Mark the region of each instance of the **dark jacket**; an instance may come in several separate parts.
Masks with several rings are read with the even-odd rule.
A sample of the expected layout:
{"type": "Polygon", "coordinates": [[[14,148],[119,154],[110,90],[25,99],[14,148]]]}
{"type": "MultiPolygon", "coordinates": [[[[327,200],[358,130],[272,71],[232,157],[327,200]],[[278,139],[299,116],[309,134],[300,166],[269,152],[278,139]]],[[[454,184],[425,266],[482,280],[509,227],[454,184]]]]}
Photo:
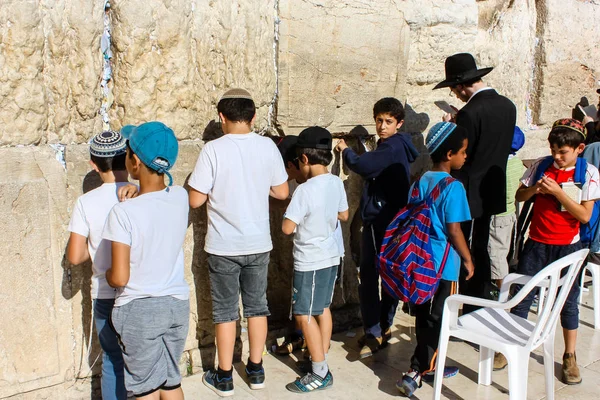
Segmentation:
{"type": "Polygon", "coordinates": [[[364,226],[371,225],[378,231],[385,230],[398,211],[407,203],[410,184],[410,165],[418,156],[418,152],[412,143],[410,135],[405,133],[397,133],[386,140],[378,142],[378,147],[373,151],[365,153],[359,156],[350,148],[343,151],[343,159],[348,168],[365,179],[365,183],[361,197],[360,210],[364,226]]]}
{"type": "Polygon", "coordinates": [[[595,121],[590,121],[592,122],[588,122],[585,126],[587,133],[586,139],[585,142],[586,145],[600,141],[600,136],[597,134],[599,133],[596,128],[597,128],[597,122],[595,121]]]}
{"type": "Polygon", "coordinates": [[[470,100],[458,113],[456,117],[457,125],[464,127],[468,133],[467,159],[462,169],[454,174],[463,184],[466,190],[472,218],[477,218],[483,215],[495,215],[506,211],[506,166],[508,157],[510,153],[516,120],[516,108],[513,102],[492,89],[488,89],[480,92],[473,96],[470,100]]]}

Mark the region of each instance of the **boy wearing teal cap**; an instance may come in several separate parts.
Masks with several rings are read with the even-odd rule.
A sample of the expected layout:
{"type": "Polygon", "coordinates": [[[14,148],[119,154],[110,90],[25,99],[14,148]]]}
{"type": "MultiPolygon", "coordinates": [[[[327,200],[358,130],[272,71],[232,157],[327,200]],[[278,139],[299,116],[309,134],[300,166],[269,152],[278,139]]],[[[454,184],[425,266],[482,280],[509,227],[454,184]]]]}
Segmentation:
{"type": "Polygon", "coordinates": [[[125,363],[125,382],[127,389],[142,399],[183,399],[178,363],[183,352],[189,324],[189,288],[184,278],[184,261],[182,247],[187,229],[188,211],[187,192],[182,186],[172,186],[172,178],[169,172],[176,160],[178,152],[178,143],[172,130],[160,122],[150,122],[135,126],[127,126],[122,129],[122,134],[128,139],[127,146],[126,167],[131,177],[139,181],[139,192],[136,198],[115,205],[109,214],[103,233],[103,239],[112,242],[112,266],[106,273],[107,282],[118,291],[112,315],[112,322],[121,346],[125,363]],[[169,178],[169,186],[165,185],[164,174],[169,178]]]}

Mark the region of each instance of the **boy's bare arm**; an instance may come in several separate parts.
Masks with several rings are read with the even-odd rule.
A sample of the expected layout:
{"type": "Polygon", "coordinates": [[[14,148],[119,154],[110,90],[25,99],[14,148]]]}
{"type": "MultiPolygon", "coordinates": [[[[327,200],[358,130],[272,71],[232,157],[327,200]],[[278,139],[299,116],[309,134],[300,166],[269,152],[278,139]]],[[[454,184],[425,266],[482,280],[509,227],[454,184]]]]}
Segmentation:
{"type": "Polygon", "coordinates": [[[293,233],[297,225],[297,224],[289,219],[285,218],[284,219],[282,225],[282,230],[284,234],[289,235],[293,233]]]}
{"type": "Polygon", "coordinates": [[[540,193],[553,195],[569,213],[581,223],[588,223],[592,215],[594,203],[593,199],[589,201],[583,201],[579,204],[568,196],[562,189],[558,183],[552,179],[547,177],[542,177],[540,185],[540,193]]]}
{"type": "Polygon", "coordinates": [[[341,222],[345,222],[348,220],[349,216],[349,210],[346,210],[342,212],[338,212],[338,220],[343,221],[341,222]]]}
{"type": "Polygon", "coordinates": [[[198,191],[190,187],[189,188],[189,204],[191,208],[197,208],[201,206],[207,201],[208,195],[204,193],[198,191]]]}
{"type": "Polygon", "coordinates": [[[280,200],[284,200],[288,198],[289,194],[289,188],[288,183],[287,181],[282,184],[277,186],[272,186],[270,189],[269,195],[274,198],[280,200]]]}
{"type": "Polygon", "coordinates": [[[530,187],[528,187],[521,183],[520,187],[519,188],[516,193],[515,198],[517,202],[523,202],[527,201],[537,193],[539,186],[541,181],[530,187]]]}
{"type": "Polygon", "coordinates": [[[130,276],[130,246],[119,242],[112,242],[112,267],[106,271],[106,279],[110,286],[114,288],[124,287],[128,283],[130,276]]]}
{"type": "Polygon", "coordinates": [[[86,261],[90,258],[87,245],[87,238],[71,231],[67,249],[67,259],[71,264],[78,265],[86,261]]]}
{"type": "Polygon", "coordinates": [[[466,279],[467,281],[473,276],[474,272],[474,265],[472,261],[471,254],[466,242],[465,238],[460,226],[460,223],[448,223],[446,225],[448,233],[448,238],[450,242],[454,247],[458,253],[462,260],[464,265],[468,272],[466,279]]]}

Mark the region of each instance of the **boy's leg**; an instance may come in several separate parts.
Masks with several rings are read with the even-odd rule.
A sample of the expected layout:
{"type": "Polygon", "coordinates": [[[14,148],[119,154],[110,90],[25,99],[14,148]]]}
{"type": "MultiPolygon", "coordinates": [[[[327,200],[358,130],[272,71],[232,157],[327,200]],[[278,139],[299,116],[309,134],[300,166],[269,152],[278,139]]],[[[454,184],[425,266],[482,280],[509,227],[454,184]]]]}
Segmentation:
{"type": "Polygon", "coordinates": [[[270,314],[266,296],[268,269],[270,257],[270,252],[246,256],[246,260],[241,269],[240,282],[244,316],[248,319],[248,330],[250,349],[250,353],[249,360],[255,364],[261,364],[265,344],[267,335],[267,318],[270,314]]]}
{"type": "Polygon", "coordinates": [[[189,326],[189,300],[180,300],[170,297],[169,299],[171,306],[172,323],[168,330],[163,337],[163,339],[168,357],[166,357],[168,368],[167,380],[160,390],[160,399],[165,400],[183,400],[183,392],[181,388],[181,373],[179,369],[179,361],[184,350],[189,326]]]}
{"type": "Polygon", "coordinates": [[[321,362],[325,361],[325,353],[323,349],[323,341],[320,328],[316,318],[313,316],[309,319],[309,315],[294,315],[294,318],[298,321],[302,328],[308,348],[311,354],[311,358],[313,362],[321,362]]]}
{"type": "MultiPolygon", "coordinates": [[[[554,260],[550,261],[551,253],[550,255],[551,246],[528,239],[525,244],[517,268],[517,273],[530,276],[533,276],[543,269],[554,260]]],[[[532,290],[521,302],[511,310],[511,313],[524,318],[528,317],[529,310],[534,300],[535,296],[540,291],[536,290],[532,290]]],[[[522,289],[523,285],[515,285],[511,292],[516,293],[522,289]]]]}
{"type": "Polygon", "coordinates": [[[511,214],[504,216],[492,216],[489,227],[490,230],[488,247],[491,269],[491,278],[500,289],[504,277],[508,275],[509,269],[507,258],[511,247],[513,229],[516,222],[516,214],[511,214]]]}
{"type": "Polygon", "coordinates": [[[123,358],[116,334],[110,326],[109,320],[114,304],[114,299],[95,299],[93,304],[95,325],[101,347],[103,351],[102,376],[101,380],[102,396],[103,400],[126,400],[127,396],[124,379],[124,365],[123,358]]]}
{"type": "Polygon", "coordinates": [[[381,337],[380,316],[379,277],[376,269],[375,262],[376,254],[372,226],[368,225],[363,228],[361,244],[361,257],[359,269],[360,278],[359,291],[360,306],[365,334],[375,337],[381,337]]]}
{"type": "Polygon", "coordinates": [[[208,254],[209,273],[211,286],[211,291],[213,306],[213,318],[215,325],[217,350],[219,367],[222,371],[231,372],[236,335],[236,322],[239,318],[239,287],[241,266],[240,263],[240,257],[221,256],[208,254]]]}
{"type": "Polygon", "coordinates": [[[322,341],[323,351],[325,355],[328,353],[330,346],[332,331],[332,319],[331,312],[329,308],[325,308],[322,315],[318,316],[314,316],[317,322],[319,327],[322,341]]]}
{"type": "Polygon", "coordinates": [[[333,298],[334,291],[337,279],[339,268],[336,266],[323,270],[319,271],[319,278],[326,282],[327,278],[329,281],[324,287],[324,296],[325,302],[323,305],[323,311],[321,315],[317,315],[316,318],[320,328],[323,345],[324,354],[327,355],[329,351],[332,332],[332,317],[330,309],[333,298]]]}

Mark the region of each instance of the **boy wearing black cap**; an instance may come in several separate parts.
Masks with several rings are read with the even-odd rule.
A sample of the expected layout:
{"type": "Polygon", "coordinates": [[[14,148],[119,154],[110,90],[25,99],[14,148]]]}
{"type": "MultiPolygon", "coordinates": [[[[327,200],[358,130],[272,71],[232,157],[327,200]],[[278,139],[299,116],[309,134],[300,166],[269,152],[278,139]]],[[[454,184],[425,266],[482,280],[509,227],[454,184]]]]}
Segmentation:
{"type": "Polygon", "coordinates": [[[112,242],[112,266],[106,273],[107,282],[117,290],[115,306],[112,312],[111,321],[122,348],[125,365],[125,386],[139,399],[183,399],[178,363],[183,352],[189,324],[189,288],[184,278],[184,261],[182,248],[186,234],[189,210],[186,190],[180,186],[172,186],[172,178],[169,172],[176,160],[178,152],[178,143],[172,130],[160,122],[149,122],[138,126],[125,126],[121,132],[128,139],[126,166],[131,177],[139,181],[140,189],[136,198],[115,205],[109,214],[102,236],[104,240],[112,242]],[[169,185],[164,185],[165,174],[169,179],[169,185]]]}
{"type": "Polygon", "coordinates": [[[232,376],[234,347],[236,338],[236,322],[239,318],[239,298],[241,293],[244,316],[248,321],[250,353],[246,370],[251,389],[265,388],[265,378],[262,357],[267,334],[267,316],[270,315],[266,295],[269,258],[272,247],[270,232],[269,195],[282,201],[288,197],[288,177],[280,154],[273,141],[251,131],[255,118],[255,105],[250,94],[244,89],[231,89],[223,95],[217,106],[222,125],[224,136],[205,144],[189,180],[189,203],[192,208],[198,208],[207,201],[208,227],[204,249],[208,254],[209,271],[218,356],[218,369],[209,371],[203,377],[204,384],[220,396],[230,396],[235,393],[232,376]]]}
{"type": "Polygon", "coordinates": [[[298,138],[296,153],[298,157],[301,175],[308,181],[298,186],[286,211],[282,227],[283,232],[288,235],[294,233],[294,277],[292,307],[292,313],[302,328],[312,360],[312,371],[286,386],[288,390],[298,393],[305,393],[330,387],[333,383],[333,378],[327,364],[326,356],[331,338],[332,322],[329,308],[332,299],[339,261],[341,254],[335,234],[338,219],[344,221],[348,220],[348,205],[343,183],[338,177],[329,173],[327,167],[332,162],[331,144],[332,140],[331,135],[327,130],[319,127],[310,127],[301,132],[298,138]]]}
{"type": "Polygon", "coordinates": [[[101,386],[103,400],[125,400],[128,392],[125,388],[123,359],[116,335],[108,324],[109,316],[114,306],[116,292],[106,281],[105,274],[111,264],[111,250],[110,243],[102,240],[102,230],[112,207],[118,203],[117,190],[126,184],[128,176],[125,166],[126,141],[119,132],[106,131],[95,136],[90,143],[90,165],[99,174],[103,184],[99,187],[84,194],[77,199],[68,228],[71,233],[67,249],[67,259],[73,264],[77,265],[91,259],[93,272],[91,293],[93,301],[93,313],[96,330],[103,353],[101,386]]]}

